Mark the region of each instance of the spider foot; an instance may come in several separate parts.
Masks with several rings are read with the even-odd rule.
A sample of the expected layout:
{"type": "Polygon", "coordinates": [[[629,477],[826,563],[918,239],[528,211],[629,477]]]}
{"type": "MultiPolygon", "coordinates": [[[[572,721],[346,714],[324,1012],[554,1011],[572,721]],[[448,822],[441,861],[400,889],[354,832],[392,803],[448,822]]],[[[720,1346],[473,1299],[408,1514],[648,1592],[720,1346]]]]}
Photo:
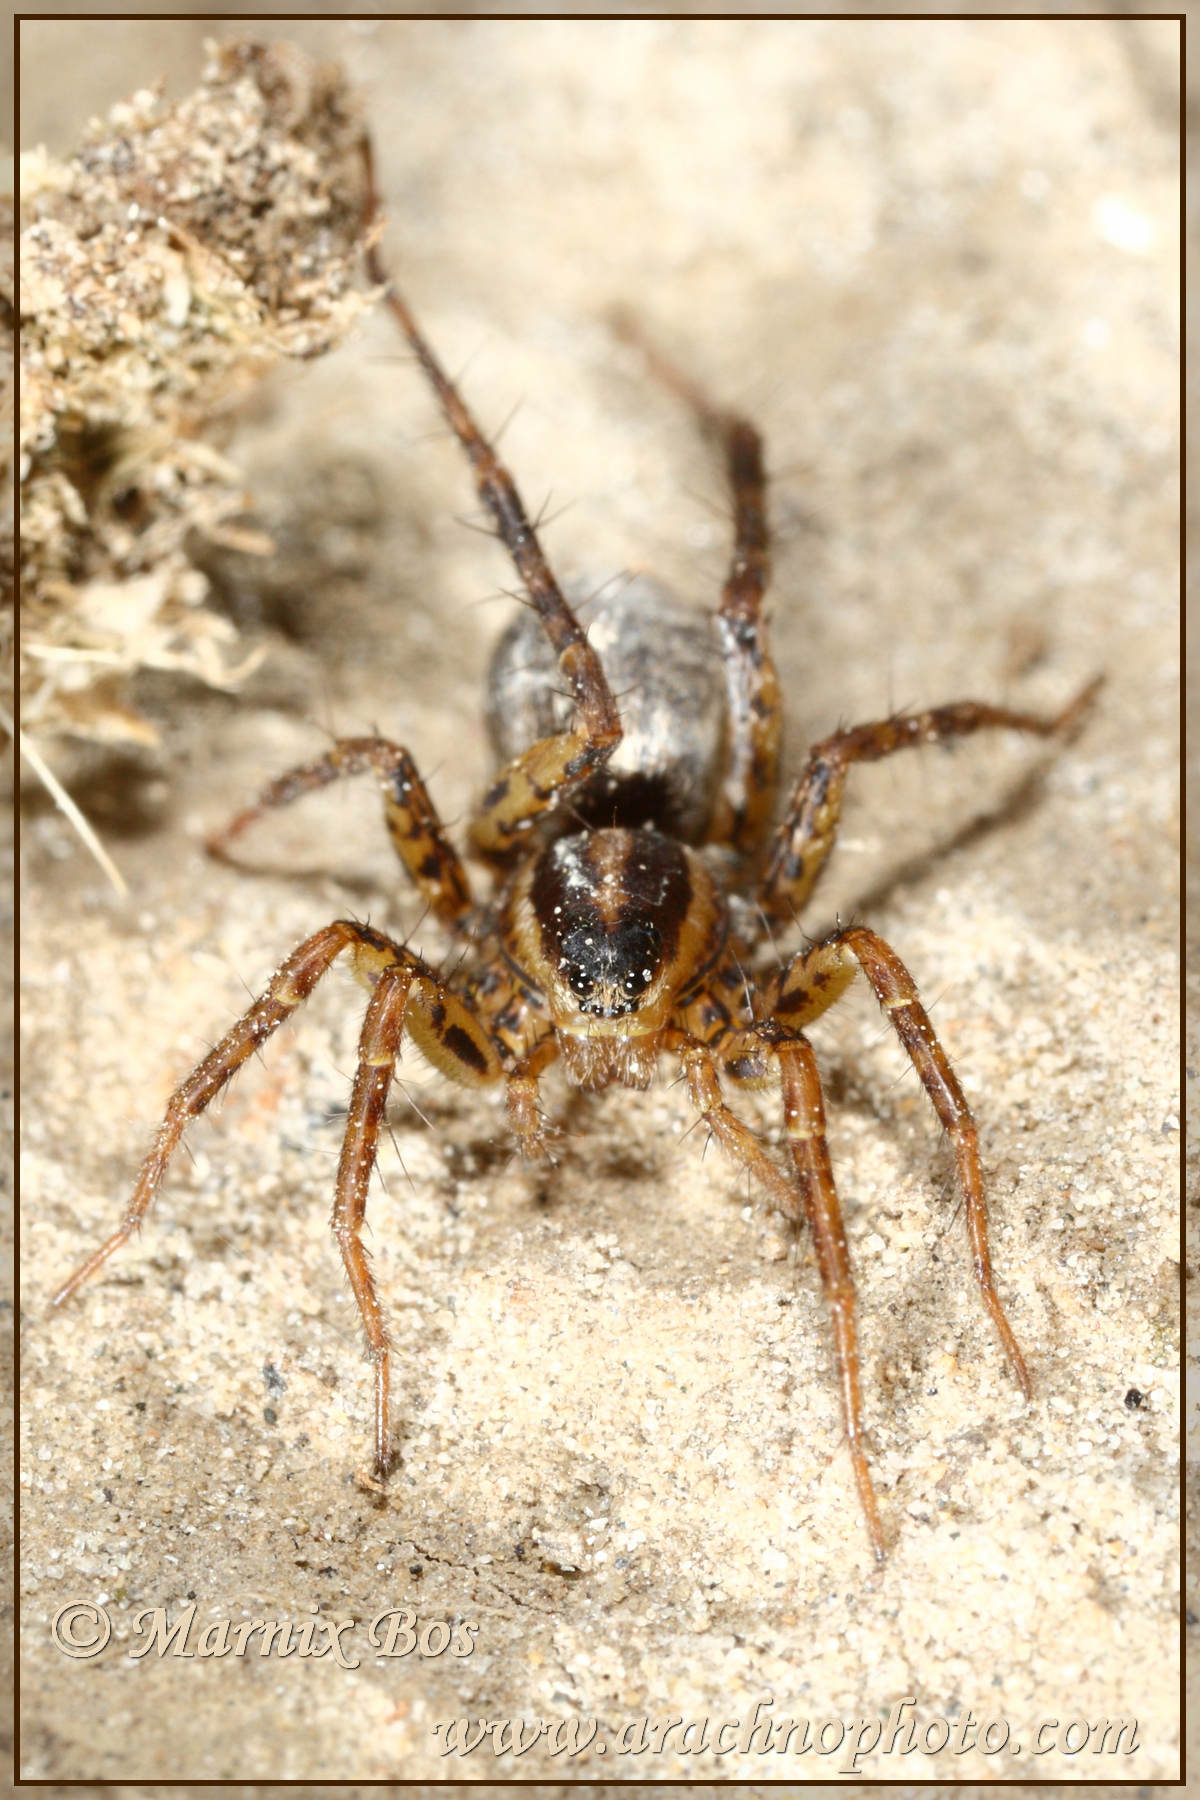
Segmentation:
{"type": "Polygon", "coordinates": [[[357,1487],[364,1491],[381,1497],[387,1493],[388,1466],[380,1464],[376,1458],[359,1464],[354,1469],[354,1480],[357,1487]]]}

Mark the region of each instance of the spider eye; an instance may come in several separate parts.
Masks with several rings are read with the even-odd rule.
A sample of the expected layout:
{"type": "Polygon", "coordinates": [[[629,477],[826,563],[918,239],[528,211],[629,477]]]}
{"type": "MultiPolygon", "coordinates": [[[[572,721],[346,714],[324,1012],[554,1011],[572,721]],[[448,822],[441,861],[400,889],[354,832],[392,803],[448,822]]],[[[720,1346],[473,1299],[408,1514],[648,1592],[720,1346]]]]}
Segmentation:
{"type": "Polygon", "coordinates": [[[622,920],[607,929],[597,918],[591,917],[563,935],[560,968],[570,989],[580,1002],[581,1010],[610,1018],[634,1011],[639,998],[653,981],[661,956],[661,936],[653,923],[644,919],[622,920]]]}

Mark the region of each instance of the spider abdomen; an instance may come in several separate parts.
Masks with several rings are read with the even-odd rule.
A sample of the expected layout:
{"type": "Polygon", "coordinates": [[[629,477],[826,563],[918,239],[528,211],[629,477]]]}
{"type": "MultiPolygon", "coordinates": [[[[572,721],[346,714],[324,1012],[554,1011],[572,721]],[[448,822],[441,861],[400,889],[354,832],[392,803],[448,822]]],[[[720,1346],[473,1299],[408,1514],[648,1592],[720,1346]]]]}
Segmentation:
{"type": "MultiPolygon", "coordinates": [[[[710,621],[653,579],[638,577],[581,605],[581,616],[619,707],[623,736],[614,753],[584,787],[573,794],[568,824],[633,828],[650,825],[688,845],[703,841],[718,781],[725,726],[725,677],[710,621]]],[[[486,688],[490,738],[501,766],[511,763],[533,742],[570,728],[574,705],[557,675],[556,656],[537,613],[525,610],[506,630],[493,652],[486,688]]]]}

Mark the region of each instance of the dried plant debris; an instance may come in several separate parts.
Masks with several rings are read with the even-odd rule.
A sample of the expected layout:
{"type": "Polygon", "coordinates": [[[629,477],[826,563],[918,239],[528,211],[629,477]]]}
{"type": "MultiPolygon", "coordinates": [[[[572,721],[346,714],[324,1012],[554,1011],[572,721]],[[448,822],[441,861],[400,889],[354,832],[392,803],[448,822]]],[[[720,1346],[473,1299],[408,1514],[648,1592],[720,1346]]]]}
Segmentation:
{"type": "Polygon", "coordinates": [[[235,685],[253,660],[227,619],[206,607],[209,580],[197,564],[197,546],[213,540],[266,551],[270,541],[236,523],[248,504],[236,469],[218,448],[248,390],[281,358],[315,358],[335,346],[370,301],[359,276],[364,225],[359,112],[339,67],[316,64],[289,44],[212,43],[199,89],[177,104],[148,89],[115,108],[70,161],[61,164],[39,150],[21,159],[22,716],[30,735],[70,733],[97,741],[153,741],[153,728],[130,699],[128,679],[137,668],[176,669],[220,688],[235,685]]]}

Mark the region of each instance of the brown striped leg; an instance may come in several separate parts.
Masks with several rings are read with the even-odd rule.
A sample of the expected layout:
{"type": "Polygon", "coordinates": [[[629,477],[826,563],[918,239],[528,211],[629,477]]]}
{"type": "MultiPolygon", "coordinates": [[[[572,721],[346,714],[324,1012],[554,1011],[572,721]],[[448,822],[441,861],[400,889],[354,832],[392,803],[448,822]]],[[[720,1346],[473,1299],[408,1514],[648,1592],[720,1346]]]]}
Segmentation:
{"type": "Polygon", "coordinates": [[[502,1064],[485,1028],[465,1004],[416,957],[371,928],[340,919],[307,939],[285,960],[262,995],[172,1094],[152,1147],[143,1164],[120,1227],[59,1287],[50,1304],[61,1306],[139,1227],[163,1180],[172,1155],[190,1121],[203,1113],[240,1067],[301,1004],[341,952],[351,948],[356,972],[369,985],[375,985],[385,970],[395,969],[395,982],[410,986],[407,1026],[418,1047],[443,1072],[463,1085],[480,1085],[503,1078],[502,1064]]]}
{"type": "Polygon", "coordinates": [[[761,600],[770,573],[764,500],[765,486],[759,434],[751,425],[729,414],[720,419],[735,510],[735,540],[732,562],[715,622],[725,667],[728,725],[725,764],[708,837],[711,842],[727,843],[743,854],[757,850],[772,821],[777,783],[782,720],[780,687],[769,647],[761,600]]]}
{"type": "Polygon", "coordinates": [[[976,1279],[1015,1376],[1026,1398],[1032,1393],[1028,1370],[996,1291],[989,1250],[987,1210],[979,1158],[977,1129],[964,1095],[919,998],[914,981],[897,954],[873,931],[858,927],[840,931],[795,958],[777,978],[768,997],[773,1016],[790,1030],[801,1030],[839,999],[853,979],[856,964],[862,969],[903,1045],[953,1145],[959,1186],[964,1198],[976,1279]]]}
{"type": "Polygon", "coordinates": [[[273,977],[269,987],[173,1093],[153,1145],[142,1166],[122,1223],[115,1232],[74,1272],[53,1296],[52,1306],[62,1305],[138,1228],[163,1179],[169,1161],[189,1122],[203,1112],[246,1060],[303,1002],[341,951],[354,941],[357,928],[339,920],[305,941],[286,960],[273,977]]]}
{"type": "Polygon", "coordinates": [[[769,537],[765,505],[765,481],[760,434],[751,423],[716,406],[698,385],[646,337],[633,317],[621,310],[613,318],[618,331],[641,348],[653,373],[691,406],[704,430],[721,443],[734,509],[734,545],[731,564],[716,619],[716,630],[725,668],[728,728],[724,767],[707,840],[729,845],[743,854],[756,850],[769,826],[776,793],[782,714],[778,679],[769,649],[761,602],[770,577],[769,537]]]}
{"type": "Polygon", "coordinates": [[[381,1481],[386,1477],[390,1453],[389,1402],[389,1342],[387,1328],[361,1235],[370,1180],[376,1160],[379,1134],[400,1044],[413,970],[394,964],[379,975],[362,1025],[357,1066],[336,1180],[332,1227],[364,1326],[369,1359],[374,1369],[374,1476],[381,1481]]]}
{"type": "Polygon", "coordinates": [[[507,1114],[509,1126],[517,1140],[519,1150],[523,1158],[532,1161],[547,1155],[553,1160],[547,1141],[552,1134],[546,1123],[540,1100],[540,1076],[559,1056],[559,1042],[552,1031],[536,1045],[533,1050],[507,1077],[507,1114]]]}
{"type": "Polygon", "coordinates": [[[1098,678],[1087,685],[1059,714],[1049,717],[972,702],[955,703],[918,714],[900,716],[840,732],[812,747],[785,816],[769,845],[759,892],[760,904],[770,917],[796,916],[806,903],[837,835],[846,778],[853,764],[880,760],[905,748],[962,737],[983,729],[1004,728],[1046,737],[1067,733],[1079,720],[1101,684],[1098,678]]]}
{"type": "Polygon", "coordinates": [[[502,1079],[505,1072],[496,1046],[477,1014],[417,957],[375,930],[344,920],[334,922],[303,943],[281,965],[269,987],[173,1094],[151,1151],[143,1165],[121,1226],[54,1294],[51,1305],[61,1306],[138,1228],[164,1178],[171,1157],[188,1123],[203,1112],[249,1056],[297,1009],[341,952],[349,949],[356,974],[371,991],[360,1037],[358,1061],[336,1180],[332,1226],[363,1323],[374,1374],[374,1478],[382,1481],[389,1461],[389,1356],[386,1326],[361,1235],[370,1180],[376,1159],[380,1127],[404,1031],[435,1066],[462,1085],[478,1086],[502,1079]]]}
{"type": "Polygon", "coordinates": [[[806,1219],[812,1232],[825,1292],[833,1314],[836,1363],[855,1482],[876,1557],[883,1560],[883,1535],[863,1447],[854,1310],[854,1294],[840,1212],[826,1148],[820,1087],[811,1048],[804,1039],[771,1041],[770,1033],[736,1033],[720,1046],[721,1057],[732,1056],[731,1069],[739,1062],[760,1060],[764,1053],[777,1061],[782,1076],[786,1127],[797,1179],[789,1179],[770,1161],[756,1138],[722,1099],[713,1051],[700,1046],[671,1045],[679,1051],[691,1100],[719,1142],[766,1192],[772,1205],[796,1226],[806,1219]]]}
{"type": "Polygon", "coordinates": [[[841,999],[857,974],[857,963],[844,950],[840,932],[835,932],[826,939],[796,954],[767,984],[766,1005],[768,1013],[790,1031],[801,1032],[841,999]]]}
{"type": "Polygon", "coordinates": [[[402,747],[378,737],[338,740],[324,756],[286,772],[266,786],[255,800],[208,840],[209,853],[226,860],[231,842],[272,808],[282,807],[331,782],[369,770],[375,774],[383,796],[385,821],[393,847],[434,914],[447,924],[459,921],[472,905],[466,872],[444,829],[409,753],[402,747]]]}
{"type": "MultiPolygon", "coordinates": [[[[501,859],[520,843],[523,833],[538,815],[569,797],[606,761],[622,737],[619,714],[599,660],[557,585],[511,476],[479,430],[469,410],[420,331],[408,307],[387,276],[375,242],[367,248],[370,278],[384,287],[386,302],[410,345],[472,467],[478,497],[491,518],[557,654],[559,667],[575,702],[577,722],[572,729],[537,742],[505,769],[484,797],[472,830],[472,840],[480,854],[501,859]]],[[[368,181],[368,215],[377,211],[369,143],[363,143],[368,181]]]]}
{"type": "Polygon", "coordinates": [[[844,1419],[857,1493],[877,1561],[886,1558],[884,1537],[864,1449],[855,1312],[855,1293],[842,1218],[828,1152],[820,1080],[812,1047],[803,1037],[778,1043],[775,1053],[780,1067],[786,1132],[813,1240],[825,1295],[832,1313],[836,1363],[844,1419]]]}
{"type": "Polygon", "coordinates": [[[898,956],[878,935],[865,928],[852,928],[841,934],[841,941],[858,962],[897,1033],[953,1145],[960,1188],[964,1197],[976,1278],[985,1303],[998,1332],[1014,1374],[1026,1398],[1032,1394],[1028,1370],[995,1288],[989,1249],[987,1210],[978,1150],[978,1132],[967,1102],[918,995],[915,983],[898,956]]]}
{"type": "Polygon", "coordinates": [[[691,1102],[720,1144],[765,1191],[772,1206],[795,1224],[802,1222],[803,1214],[794,1184],[785,1177],[764,1152],[757,1138],[723,1100],[714,1052],[700,1045],[672,1043],[671,1048],[678,1050],[691,1102]]]}

